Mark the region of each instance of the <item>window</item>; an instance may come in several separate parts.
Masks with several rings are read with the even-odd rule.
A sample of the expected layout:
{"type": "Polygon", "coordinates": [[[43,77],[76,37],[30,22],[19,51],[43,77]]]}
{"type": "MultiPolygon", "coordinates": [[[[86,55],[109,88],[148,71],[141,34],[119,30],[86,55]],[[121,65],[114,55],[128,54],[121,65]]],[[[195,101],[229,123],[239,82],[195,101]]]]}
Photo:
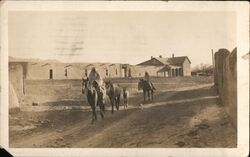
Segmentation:
{"type": "Polygon", "coordinates": [[[65,69],[65,77],[67,77],[68,76],[67,69],[66,67],[65,69]]]}
{"type": "Polygon", "coordinates": [[[129,67],[128,76],[128,77],[132,77],[131,73],[131,69],[129,67]]]}
{"type": "Polygon", "coordinates": [[[182,72],[182,68],[179,68],[179,75],[182,76],[183,76],[182,72]]]}
{"type": "Polygon", "coordinates": [[[118,70],[116,68],[116,75],[118,75],[118,70]]]}

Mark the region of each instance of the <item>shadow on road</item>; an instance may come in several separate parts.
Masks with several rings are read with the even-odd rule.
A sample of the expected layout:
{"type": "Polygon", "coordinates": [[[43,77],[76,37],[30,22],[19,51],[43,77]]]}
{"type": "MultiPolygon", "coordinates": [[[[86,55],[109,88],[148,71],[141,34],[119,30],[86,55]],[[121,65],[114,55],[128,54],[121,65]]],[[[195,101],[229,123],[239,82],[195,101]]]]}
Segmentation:
{"type": "MultiPolygon", "coordinates": [[[[178,101],[182,100],[184,101],[190,99],[200,98],[207,97],[213,97],[217,96],[217,95],[213,86],[211,85],[212,86],[200,87],[199,87],[191,89],[187,89],[179,91],[180,90],[162,91],[156,91],[154,95],[154,100],[148,101],[145,103],[158,103],[172,101],[178,101]]],[[[130,104],[134,105],[138,105],[143,103],[143,93],[136,93],[130,99],[130,104]]]]}

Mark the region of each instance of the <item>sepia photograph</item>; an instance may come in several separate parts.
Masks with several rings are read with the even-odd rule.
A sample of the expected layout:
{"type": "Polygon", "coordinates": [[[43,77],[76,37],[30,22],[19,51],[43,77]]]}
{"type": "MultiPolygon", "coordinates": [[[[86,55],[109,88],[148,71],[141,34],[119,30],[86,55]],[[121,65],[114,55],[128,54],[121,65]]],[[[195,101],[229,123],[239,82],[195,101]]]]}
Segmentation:
{"type": "Polygon", "coordinates": [[[8,34],[7,72],[8,104],[8,148],[173,148],[237,148],[239,144],[239,92],[239,59],[245,61],[237,52],[243,49],[238,47],[238,19],[237,12],[228,9],[223,11],[219,10],[212,11],[172,10],[111,10],[107,11],[99,10],[61,10],[57,11],[49,10],[45,11],[37,10],[8,10],[7,24],[8,34]]]}

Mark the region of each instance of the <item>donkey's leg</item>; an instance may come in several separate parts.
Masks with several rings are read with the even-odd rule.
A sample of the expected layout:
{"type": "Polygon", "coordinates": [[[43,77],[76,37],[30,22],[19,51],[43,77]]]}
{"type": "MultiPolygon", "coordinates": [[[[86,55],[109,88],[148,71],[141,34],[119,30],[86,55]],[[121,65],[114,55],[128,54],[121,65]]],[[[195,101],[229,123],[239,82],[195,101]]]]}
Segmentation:
{"type": "Polygon", "coordinates": [[[94,107],[94,116],[95,120],[97,120],[96,107],[94,107]]]}
{"type": "Polygon", "coordinates": [[[92,106],[92,120],[91,124],[93,124],[96,119],[97,121],[97,114],[96,116],[95,106],[92,106]]]}
{"type": "Polygon", "coordinates": [[[126,98],[125,97],[123,101],[124,109],[127,107],[126,101],[126,98]]]}
{"type": "Polygon", "coordinates": [[[117,103],[117,98],[115,96],[114,101],[114,105],[116,109],[117,110],[118,110],[117,103]]]}
{"type": "MultiPolygon", "coordinates": [[[[117,110],[117,102],[115,97],[114,99],[114,108],[116,108],[117,110]]],[[[114,109],[114,110],[115,110],[116,109],[114,109]]]]}
{"type": "Polygon", "coordinates": [[[104,109],[103,105],[104,107],[103,94],[101,93],[102,92],[98,93],[98,103],[97,103],[99,106],[100,110],[100,114],[103,120],[104,116],[104,111],[103,107],[104,109]]]}
{"type": "Polygon", "coordinates": [[[94,98],[91,92],[89,90],[87,94],[87,99],[92,111],[92,119],[91,124],[95,123],[94,122],[95,116],[95,110],[93,98],[94,98]]]}
{"type": "Polygon", "coordinates": [[[126,102],[126,108],[128,108],[129,99],[127,95],[126,102]]]}
{"type": "Polygon", "coordinates": [[[146,100],[145,101],[146,97],[146,91],[143,91],[144,99],[144,104],[146,100]]]}
{"type": "Polygon", "coordinates": [[[128,106],[127,97],[124,101],[124,108],[127,108],[128,106]]]}
{"type": "Polygon", "coordinates": [[[148,89],[147,93],[148,97],[148,101],[150,101],[150,91],[148,89]]]}
{"type": "Polygon", "coordinates": [[[153,101],[154,97],[153,94],[154,96],[154,91],[152,89],[151,92],[151,96],[153,101]]]}
{"type": "Polygon", "coordinates": [[[103,112],[105,115],[105,108],[106,104],[104,102],[103,104],[103,112]]]}
{"type": "Polygon", "coordinates": [[[103,120],[104,116],[104,112],[103,105],[105,104],[101,103],[99,104],[100,110],[100,114],[103,120]]]}
{"type": "Polygon", "coordinates": [[[119,110],[120,100],[120,93],[117,97],[116,106],[117,110],[119,110]]]}
{"type": "Polygon", "coordinates": [[[97,120],[96,107],[98,103],[98,95],[96,91],[94,93],[94,110],[95,120],[97,120]]]}
{"type": "Polygon", "coordinates": [[[114,100],[115,99],[111,98],[111,103],[112,109],[111,113],[112,112],[113,115],[114,111],[114,100]]]}

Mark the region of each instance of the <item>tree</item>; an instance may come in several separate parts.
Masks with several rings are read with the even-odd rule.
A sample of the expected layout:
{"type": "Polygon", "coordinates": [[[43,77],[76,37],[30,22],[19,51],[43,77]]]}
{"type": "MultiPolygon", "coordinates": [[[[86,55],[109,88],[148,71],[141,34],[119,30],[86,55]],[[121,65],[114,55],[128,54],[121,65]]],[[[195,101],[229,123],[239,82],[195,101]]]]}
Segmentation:
{"type": "Polygon", "coordinates": [[[204,64],[202,63],[196,66],[192,69],[192,72],[197,73],[204,74],[208,76],[209,75],[213,74],[213,66],[209,64],[204,64]]]}

